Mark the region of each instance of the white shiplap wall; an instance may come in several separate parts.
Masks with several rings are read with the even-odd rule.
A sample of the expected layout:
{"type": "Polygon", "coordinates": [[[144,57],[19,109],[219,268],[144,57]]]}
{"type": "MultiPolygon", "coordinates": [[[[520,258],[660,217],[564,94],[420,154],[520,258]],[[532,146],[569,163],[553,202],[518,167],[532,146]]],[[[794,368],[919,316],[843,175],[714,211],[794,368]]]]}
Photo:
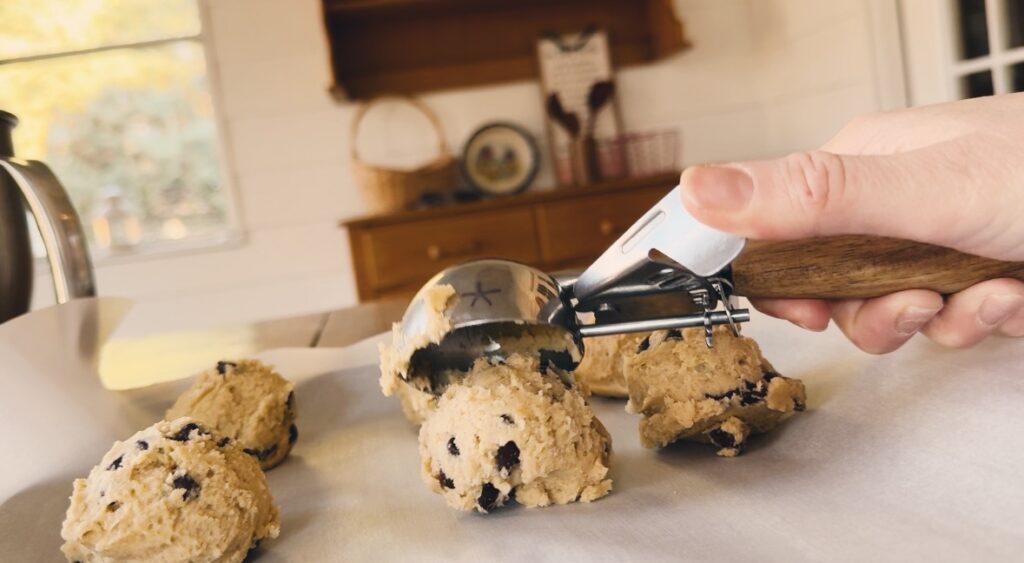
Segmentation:
{"type": "MultiPolygon", "coordinates": [[[[356,301],[345,232],[336,227],[338,220],[360,214],[364,208],[348,171],[349,131],[354,108],[330,100],[328,58],[317,0],[206,0],[214,83],[218,93],[229,162],[247,238],[243,244],[214,251],[97,267],[101,293],[139,299],[122,333],[133,334],[263,319],[343,307],[356,301]]],[[[893,65],[876,57],[878,9],[892,3],[874,0],[676,0],[694,49],[654,65],[622,70],[618,76],[619,98],[624,124],[632,130],[673,127],[682,131],[684,163],[767,157],[820,144],[854,115],[891,106],[901,86],[879,76],[893,65]]],[[[544,122],[537,83],[522,82],[426,95],[425,100],[441,116],[450,146],[457,147],[479,124],[501,118],[522,124],[544,142],[544,122]]],[[[369,157],[412,161],[430,156],[433,144],[422,118],[397,107],[377,113],[359,142],[369,157]]],[[[538,184],[553,184],[546,146],[541,148],[545,158],[538,184]]]]}

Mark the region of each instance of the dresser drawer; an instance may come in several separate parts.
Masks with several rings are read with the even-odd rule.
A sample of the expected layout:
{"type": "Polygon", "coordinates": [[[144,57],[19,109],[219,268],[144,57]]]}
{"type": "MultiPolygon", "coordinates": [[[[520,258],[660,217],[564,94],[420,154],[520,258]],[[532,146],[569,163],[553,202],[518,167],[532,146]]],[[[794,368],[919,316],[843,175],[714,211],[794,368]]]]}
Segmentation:
{"type": "Polygon", "coordinates": [[[622,193],[606,194],[572,200],[549,203],[538,208],[537,213],[540,248],[543,261],[556,267],[584,264],[596,258],[645,212],[668,192],[668,188],[655,187],[622,193]]]}
{"type": "Polygon", "coordinates": [[[527,263],[537,263],[539,259],[537,236],[532,210],[526,208],[513,210],[485,212],[471,215],[441,218],[375,227],[361,231],[356,235],[360,249],[363,271],[372,291],[378,294],[403,289],[416,289],[443,268],[469,260],[484,258],[505,258],[527,263]]]}

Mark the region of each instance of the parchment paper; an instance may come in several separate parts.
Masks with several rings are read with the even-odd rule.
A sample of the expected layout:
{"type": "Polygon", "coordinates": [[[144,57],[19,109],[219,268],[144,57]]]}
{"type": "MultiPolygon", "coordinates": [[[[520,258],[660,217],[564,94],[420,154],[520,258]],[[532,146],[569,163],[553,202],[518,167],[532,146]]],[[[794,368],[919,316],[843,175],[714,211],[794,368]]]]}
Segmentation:
{"type": "MultiPolygon", "coordinates": [[[[540,509],[508,508],[488,516],[453,512],[420,481],[415,431],[401,416],[397,403],[380,395],[377,384],[375,339],[339,350],[277,350],[263,355],[297,383],[300,437],[289,461],[267,475],[282,512],[282,535],[258,552],[255,561],[467,561],[471,560],[706,561],[911,561],[1020,560],[1024,555],[1024,413],[1024,341],[993,340],[971,351],[949,351],[917,339],[898,353],[878,358],[859,353],[835,331],[815,335],[758,315],[745,331],[757,339],[780,372],[805,379],[810,410],[791,419],[779,432],[756,439],[746,454],[734,459],[717,458],[709,446],[681,444],[659,452],[639,448],[635,417],[622,412],[622,402],[593,398],[594,408],[614,436],[614,493],[598,502],[540,509]]],[[[80,362],[82,338],[51,338],[76,332],[65,324],[88,317],[89,306],[0,326],[0,422],[4,436],[0,474],[0,561],[61,561],[59,531],[73,477],[84,475],[114,441],[157,419],[186,381],[125,393],[105,392],[80,362]]]]}

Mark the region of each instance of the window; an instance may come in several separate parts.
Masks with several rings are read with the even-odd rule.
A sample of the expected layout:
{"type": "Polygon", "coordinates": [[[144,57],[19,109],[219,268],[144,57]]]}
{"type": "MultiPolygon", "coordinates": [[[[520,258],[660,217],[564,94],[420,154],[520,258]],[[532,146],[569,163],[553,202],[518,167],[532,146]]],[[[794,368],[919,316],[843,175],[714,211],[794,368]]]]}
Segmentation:
{"type": "Polygon", "coordinates": [[[950,2],[956,43],[954,60],[951,66],[956,84],[955,91],[958,98],[966,98],[1013,92],[1024,91],[1024,0],[955,0],[950,2]]]}
{"type": "Polygon", "coordinates": [[[46,161],[61,180],[75,204],[96,254],[147,251],[224,241],[233,231],[234,217],[222,178],[215,118],[209,89],[198,0],[5,0],[0,3],[0,108],[19,116],[20,123],[13,133],[16,156],[46,161]]]}
{"type": "Polygon", "coordinates": [[[918,105],[944,102],[964,98],[1024,91],[1024,0],[900,0],[900,22],[906,82],[912,104],[918,105]]]}

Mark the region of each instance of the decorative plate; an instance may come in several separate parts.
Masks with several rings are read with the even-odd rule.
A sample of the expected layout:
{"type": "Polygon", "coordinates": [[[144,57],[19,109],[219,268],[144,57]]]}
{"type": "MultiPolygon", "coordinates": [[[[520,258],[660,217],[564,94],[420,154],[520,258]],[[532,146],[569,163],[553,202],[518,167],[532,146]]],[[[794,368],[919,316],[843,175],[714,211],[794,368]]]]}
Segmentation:
{"type": "Polygon", "coordinates": [[[477,190],[490,195],[502,195],[518,193],[526,189],[535,178],[539,167],[539,151],[534,138],[523,128],[507,122],[492,122],[484,125],[474,132],[464,147],[461,164],[464,175],[469,183],[477,190]]]}

